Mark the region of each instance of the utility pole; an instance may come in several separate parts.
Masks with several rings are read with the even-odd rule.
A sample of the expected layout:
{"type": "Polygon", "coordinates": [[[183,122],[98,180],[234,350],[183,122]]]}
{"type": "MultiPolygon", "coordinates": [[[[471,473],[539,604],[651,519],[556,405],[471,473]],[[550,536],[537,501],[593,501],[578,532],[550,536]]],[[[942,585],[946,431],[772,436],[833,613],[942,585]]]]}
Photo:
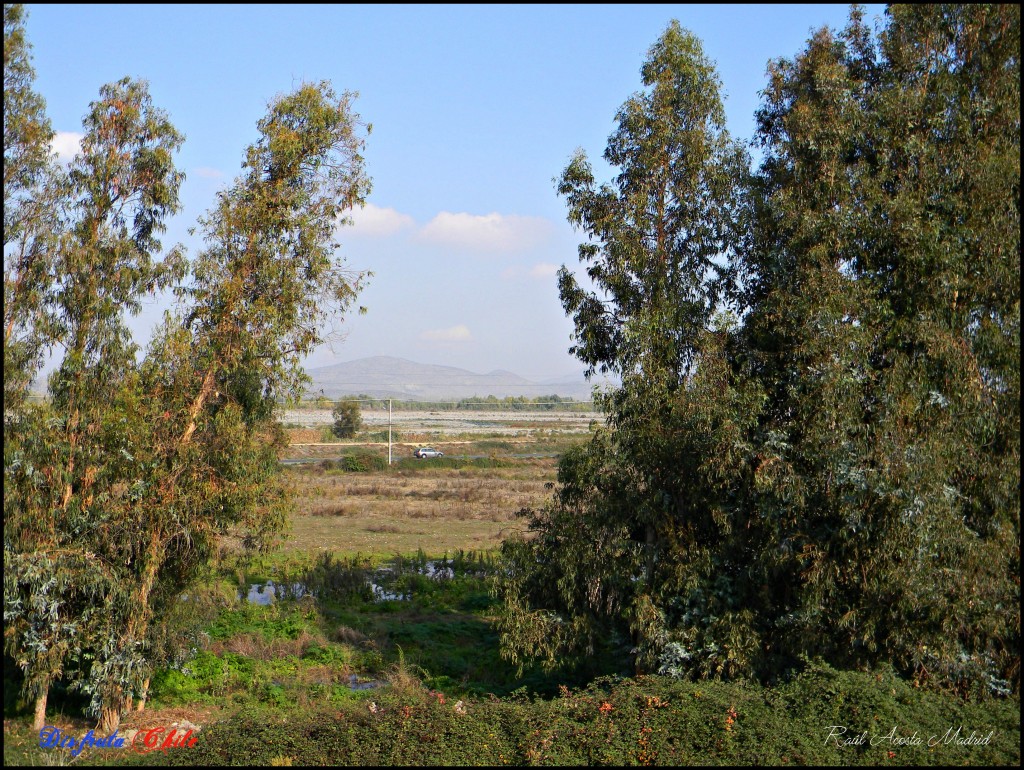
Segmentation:
{"type": "Polygon", "coordinates": [[[390,466],[392,462],[392,400],[388,399],[389,407],[388,439],[388,465],[390,466]]]}

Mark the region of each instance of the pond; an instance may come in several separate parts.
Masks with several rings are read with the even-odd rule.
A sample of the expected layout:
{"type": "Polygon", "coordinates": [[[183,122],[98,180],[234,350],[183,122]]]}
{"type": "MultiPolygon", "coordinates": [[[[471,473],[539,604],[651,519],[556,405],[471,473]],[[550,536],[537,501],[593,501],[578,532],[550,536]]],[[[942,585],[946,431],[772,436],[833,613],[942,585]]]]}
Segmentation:
{"type": "MultiPolygon", "coordinates": [[[[238,595],[239,600],[245,599],[249,603],[264,606],[272,604],[275,600],[298,599],[314,593],[302,582],[294,582],[289,585],[281,585],[272,580],[263,583],[251,583],[247,592],[240,588],[238,595]]],[[[411,594],[389,590],[395,581],[396,571],[394,567],[381,567],[372,571],[366,578],[375,601],[403,601],[411,599],[411,594]]],[[[413,572],[437,580],[449,580],[455,576],[455,571],[446,561],[436,560],[412,567],[405,566],[400,571],[406,573],[413,572]]]]}
{"type": "Polygon", "coordinates": [[[295,582],[290,586],[277,585],[272,580],[262,584],[256,583],[251,584],[247,593],[243,598],[243,590],[239,589],[239,599],[245,598],[249,603],[265,606],[272,604],[277,599],[298,599],[310,593],[302,583],[295,582]]]}

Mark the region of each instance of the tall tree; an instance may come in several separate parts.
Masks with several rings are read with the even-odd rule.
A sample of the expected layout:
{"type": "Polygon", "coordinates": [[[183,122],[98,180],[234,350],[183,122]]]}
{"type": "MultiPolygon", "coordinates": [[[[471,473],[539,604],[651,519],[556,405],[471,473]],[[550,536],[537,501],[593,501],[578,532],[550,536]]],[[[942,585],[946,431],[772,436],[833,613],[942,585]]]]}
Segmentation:
{"type": "Polygon", "coordinates": [[[46,345],[45,330],[36,319],[45,306],[45,294],[39,289],[52,269],[50,244],[58,229],[54,225],[59,219],[53,196],[47,194],[47,181],[52,168],[50,143],[54,133],[45,112],[45,101],[33,90],[34,72],[24,26],[26,13],[22,5],[4,4],[4,252],[5,274],[4,299],[4,393],[5,413],[13,414],[18,411],[42,361],[46,345]]]}
{"type": "Polygon", "coordinates": [[[1019,312],[1019,9],[1012,6],[944,6],[894,7],[876,45],[855,8],[849,27],[838,37],[821,31],[796,60],[776,62],[759,120],[765,154],[759,249],[751,253],[748,333],[758,376],[772,389],[764,427],[776,440],[764,456],[760,508],[778,512],[762,526],[772,582],[784,594],[771,635],[775,650],[824,655],[842,665],[864,665],[881,659],[949,681],[1019,680],[1019,581],[1019,312]]]}
{"type": "MultiPolygon", "coordinates": [[[[170,157],[182,141],[162,112],[153,108],[145,84],[126,80],[104,87],[86,117],[82,150],[55,188],[68,215],[66,229],[48,240],[50,271],[33,274],[34,282],[22,287],[46,301],[36,312],[46,325],[37,336],[65,347],[64,358],[49,380],[50,402],[12,427],[14,450],[10,458],[13,488],[6,490],[5,548],[26,558],[12,562],[32,570],[49,563],[57,571],[52,579],[67,587],[62,599],[53,590],[45,570],[32,572],[34,579],[15,580],[15,587],[46,590],[55,603],[53,613],[83,608],[72,600],[103,593],[107,605],[110,590],[119,590],[117,569],[93,558],[106,535],[107,499],[122,464],[114,446],[123,390],[129,385],[136,354],[123,314],[138,311],[140,297],[165,285],[177,270],[174,260],[160,261],[158,234],[166,216],[177,211],[177,190],[183,176],[175,170],[170,157]],[[108,589],[102,592],[84,581],[90,576],[108,589]],[[61,577],[74,564],[77,572],[61,577]]],[[[24,607],[41,600],[30,594],[24,607]]],[[[39,686],[36,695],[45,699],[45,687],[39,686]]],[[[37,721],[46,706],[37,704],[37,721]]]]}
{"type": "MultiPolygon", "coordinates": [[[[870,119],[866,98],[877,71],[871,40],[858,18],[844,40],[823,29],[814,35],[803,52],[793,60],[772,61],[757,133],[765,154],[761,167],[754,245],[743,261],[747,306],[744,329],[749,376],[762,383],[767,397],[764,414],[751,441],[756,448],[753,480],[757,563],[766,587],[758,607],[764,646],[780,657],[779,668],[792,663],[800,652],[820,653],[853,618],[831,615],[835,597],[811,602],[805,589],[816,582],[839,591],[831,569],[807,569],[815,557],[841,541],[849,550],[848,570],[859,572],[879,546],[878,534],[849,509],[859,506],[864,457],[874,441],[863,401],[865,384],[872,379],[869,352],[877,331],[871,320],[871,292],[855,269],[867,235],[849,221],[863,209],[857,193],[855,169],[870,119]]],[[[862,580],[854,591],[868,588],[862,580]]]]}
{"type": "Polygon", "coordinates": [[[135,536],[110,544],[111,558],[131,561],[134,587],[124,602],[126,617],[118,649],[95,659],[90,685],[106,726],[113,727],[132,693],[144,695],[143,684],[151,666],[141,651],[160,610],[177,596],[209,554],[217,535],[240,524],[256,546],[279,530],[288,507],[276,461],[284,438],[272,415],[278,396],[298,398],[306,381],[300,360],[322,341],[324,321],[351,306],[366,275],[349,270],[334,254],[336,228],[349,209],[362,203],[369,189],[362,156],[364,126],[351,107],[354,94],[336,95],[328,83],[307,84],[271,102],[267,115],[258,123],[261,138],[247,150],[242,176],[219,197],[218,204],[200,223],[207,246],[193,263],[192,280],[180,288],[182,307],[157,334],[139,373],[136,412],[145,418],[130,438],[137,498],[129,499],[119,517],[123,529],[138,528],[135,536]]]}
{"type": "Polygon", "coordinates": [[[565,266],[558,275],[562,304],[575,323],[573,352],[594,371],[660,378],[669,390],[679,388],[697,360],[695,337],[709,326],[732,282],[728,264],[739,242],[740,182],[748,167],[744,149],[725,132],[719,78],[696,37],[673,22],[650,50],[640,73],[646,90],[633,95],[617,112],[618,128],[609,138],[604,160],[620,170],[613,183],[597,186],[585,154],[578,150],[558,181],[558,192],[567,198],[569,222],[583,230],[589,241],[579,247],[579,256],[598,291],[585,291],[565,266]]]}
{"type": "Polygon", "coordinates": [[[721,356],[728,320],[720,315],[735,286],[730,262],[740,244],[746,153],[726,132],[717,76],[696,38],[673,21],[649,52],[641,71],[644,90],[631,97],[618,112],[618,128],[610,137],[604,158],[620,171],[613,182],[597,186],[585,155],[578,151],[558,181],[558,191],[567,197],[570,220],[589,237],[578,252],[597,290],[584,290],[565,266],[559,273],[561,302],[576,324],[572,351],[594,371],[615,371],[623,385],[604,399],[609,426],[585,451],[568,456],[560,467],[560,495],[541,512],[531,512],[530,528],[544,534],[540,539],[511,543],[504,549],[514,567],[502,587],[507,607],[501,624],[506,653],[515,658],[524,653],[544,655],[551,664],[571,648],[591,650],[609,624],[629,640],[639,667],[651,667],[652,648],[665,630],[664,588],[697,529],[719,526],[683,492],[695,477],[719,472],[703,466],[704,437],[680,438],[683,423],[732,421],[732,396],[713,402],[704,388],[719,388],[714,366],[705,359],[721,356]]]}
{"type": "MultiPolygon", "coordinates": [[[[577,323],[577,354],[590,365],[621,372],[624,384],[605,400],[610,426],[589,447],[562,459],[556,499],[539,512],[527,512],[536,539],[507,545],[502,626],[505,654],[556,661],[562,653],[593,649],[597,640],[628,631],[637,666],[677,675],[784,674],[806,656],[821,656],[841,667],[891,663],[907,674],[982,693],[1019,688],[1019,277],[1019,7],[934,5],[892,7],[880,35],[869,31],[857,6],[843,32],[818,31],[795,58],[773,61],[758,120],[763,162],[749,186],[749,204],[697,211],[712,232],[734,233],[709,251],[730,260],[724,293],[695,260],[683,274],[706,293],[674,294],[655,256],[658,225],[645,228],[624,201],[647,213],[661,210],[641,193],[658,180],[657,153],[643,140],[668,131],[669,114],[628,143],[612,141],[646,159],[646,177],[619,174],[622,194],[593,190],[579,160],[563,176],[573,222],[598,222],[581,252],[606,299],[583,291],[562,271],[563,301],[577,323]],[[708,323],[723,298],[737,300],[734,319],[708,323]]],[[[720,178],[739,202],[746,186],[739,174],[720,178]]]]}
{"type": "MultiPolygon", "coordinates": [[[[34,321],[45,304],[43,291],[50,268],[48,251],[43,245],[47,235],[40,213],[49,208],[43,201],[42,182],[50,165],[49,143],[53,135],[42,98],[33,90],[34,72],[25,31],[25,9],[22,5],[4,4],[4,13],[4,428],[4,521],[16,515],[22,503],[32,503],[32,496],[16,495],[16,477],[22,470],[20,436],[38,429],[25,398],[42,361],[44,344],[34,321]]],[[[37,722],[41,722],[38,711],[45,712],[46,696],[50,681],[62,671],[66,648],[55,654],[51,651],[71,644],[77,628],[52,621],[54,610],[45,590],[37,591],[35,606],[22,612],[20,629],[14,616],[8,612],[8,596],[19,610],[24,590],[17,585],[18,569],[10,562],[5,525],[5,653],[14,653],[20,648],[15,639],[32,640],[23,649],[43,652],[30,661],[26,654],[15,658],[26,673],[24,689],[37,707],[37,722]],[[62,641],[56,645],[49,642],[53,637],[62,641]]],[[[45,585],[51,578],[32,575],[28,581],[45,585]]],[[[54,222],[52,209],[46,222],[54,222]]],[[[29,478],[36,476],[31,468],[29,478]]]]}
{"type": "MultiPolygon", "coordinates": [[[[58,216],[40,220],[31,270],[5,258],[5,291],[29,298],[7,324],[24,338],[64,346],[64,357],[49,380],[49,403],[5,412],[5,649],[24,669],[26,693],[36,700],[36,722],[43,724],[48,686],[60,675],[86,691],[104,729],[112,730],[135,695],[143,698],[152,664],[148,650],[162,622],[228,527],[240,527],[251,546],[269,541],[280,526],[287,502],[276,467],[282,435],[271,417],[277,396],[297,396],[305,380],[300,360],[322,340],[325,319],[350,308],[366,276],[335,258],[335,230],[370,190],[361,155],[367,127],[352,110],[353,94],[337,95],[328,83],[308,84],[273,100],[258,127],[261,137],[247,150],[241,175],[200,223],[206,246],[190,264],[176,247],[163,256],[158,238],[167,216],[177,212],[181,176],[171,160],[182,140],[163,112],[152,106],[145,84],[127,79],[104,87],[86,117],[82,152],[45,189],[58,216]],[[182,306],[166,318],[140,363],[124,315],[138,311],[143,294],[173,286],[182,306]]],[[[32,202],[36,190],[5,177],[5,195],[32,202]]],[[[9,31],[5,7],[5,52],[9,31]]]]}

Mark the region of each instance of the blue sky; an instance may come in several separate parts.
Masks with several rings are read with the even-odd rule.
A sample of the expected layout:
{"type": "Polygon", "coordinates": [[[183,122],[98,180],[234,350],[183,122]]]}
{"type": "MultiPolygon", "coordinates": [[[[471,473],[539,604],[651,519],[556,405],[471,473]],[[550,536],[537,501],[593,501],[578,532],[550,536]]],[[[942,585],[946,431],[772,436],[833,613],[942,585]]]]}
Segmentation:
{"type": "MultiPolygon", "coordinates": [[[[552,183],[577,147],[586,151],[601,182],[613,174],[600,160],[618,108],[641,85],[639,71],[648,49],[673,18],[701,38],[722,79],[729,129],[735,137],[750,140],[768,60],[799,53],[812,31],[824,25],[841,29],[848,17],[848,5],[285,5],[28,5],[27,31],[37,75],[36,90],[45,98],[60,152],[72,150],[84,114],[102,84],[127,76],[148,80],[154,104],[165,110],[187,140],[176,161],[187,176],[181,195],[184,209],[164,234],[165,247],[180,241],[194,252],[200,244],[186,232],[238,172],[245,147],[257,138],[256,125],[270,99],[306,81],[330,80],[338,91],[359,91],[355,109],[373,126],[365,156],[374,188],[354,227],[341,230],[342,253],[351,267],[375,272],[361,299],[369,313],[346,318],[338,327],[344,337],[309,357],[308,368],[380,354],[483,372],[504,368],[534,379],[555,378],[584,368],[567,353],[572,327],[558,300],[555,271],[562,263],[580,271],[575,249],[581,237],[565,222],[565,208],[552,183]]],[[[158,298],[132,324],[143,343],[167,301],[158,298]]],[[[880,16],[882,6],[868,5],[868,19],[880,16]]]]}

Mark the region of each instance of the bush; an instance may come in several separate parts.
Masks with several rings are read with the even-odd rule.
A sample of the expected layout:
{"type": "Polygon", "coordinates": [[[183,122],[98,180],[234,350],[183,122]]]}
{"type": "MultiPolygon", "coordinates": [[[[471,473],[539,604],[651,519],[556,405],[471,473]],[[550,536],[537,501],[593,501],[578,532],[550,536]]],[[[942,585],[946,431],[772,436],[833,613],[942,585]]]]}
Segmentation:
{"type": "Polygon", "coordinates": [[[370,451],[363,450],[347,454],[336,460],[322,460],[317,463],[317,467],[324,471],[339,471],[357,473],[387,470],[387,458],[370,451]]]}
{"type": "Polygon", "coordinates": [[[166,759],[175,764],[264,764],[281,755],[298,765],[348,764],[355,765],[787,765],[967,764],[972,765],[1019,765],[1019,699],[967,703],[945,694],[917,689],[889,672],[843,672],[811,665],[804,674],[775,690],[748,683],[682,682],[663,677],[603,678],[580,690],[563,689],[556,699],[458,699],[424,688],[382,688],[341,702],[329,712],[272,714],[254,709],[204,730],[193,750],[169,753],[166,759]],[[847,727],[846,737],[868,734],[862,745],[826,740],[832,726],[847,727]],[[967,742],[973,731],[976,743],[967,742]]]}
{"type": "Polygon", "coordinates": [[[348,472],[360,472],[381,471],[386,469],[387,465],[386,458],[371,452],[358,452],[346,455],[341,458],[341,463],[342,469],[348,472]]]}
{"type": "Polygon", "coordinates": [[[334,421],[332,429],[333,434],[340,438],[353,438],[362,425],[362,421],[360,409],[358,402],[350,400],[340,400],[335,404],[332,414],[334,421]]]}
{"type": "MultiPolygon", "coordinates": [[[[441,468],[456,470],[474,468],[487,469],[513,467],[517,461],[496,457],[459,457],[443,456],[429,460],[429,467],[434,469],[441,468]]],[[[400,470],[421,470],[424,466],[424,461],[411,457],[405,457],[398,460],[394,463],[400,470]]]]}

